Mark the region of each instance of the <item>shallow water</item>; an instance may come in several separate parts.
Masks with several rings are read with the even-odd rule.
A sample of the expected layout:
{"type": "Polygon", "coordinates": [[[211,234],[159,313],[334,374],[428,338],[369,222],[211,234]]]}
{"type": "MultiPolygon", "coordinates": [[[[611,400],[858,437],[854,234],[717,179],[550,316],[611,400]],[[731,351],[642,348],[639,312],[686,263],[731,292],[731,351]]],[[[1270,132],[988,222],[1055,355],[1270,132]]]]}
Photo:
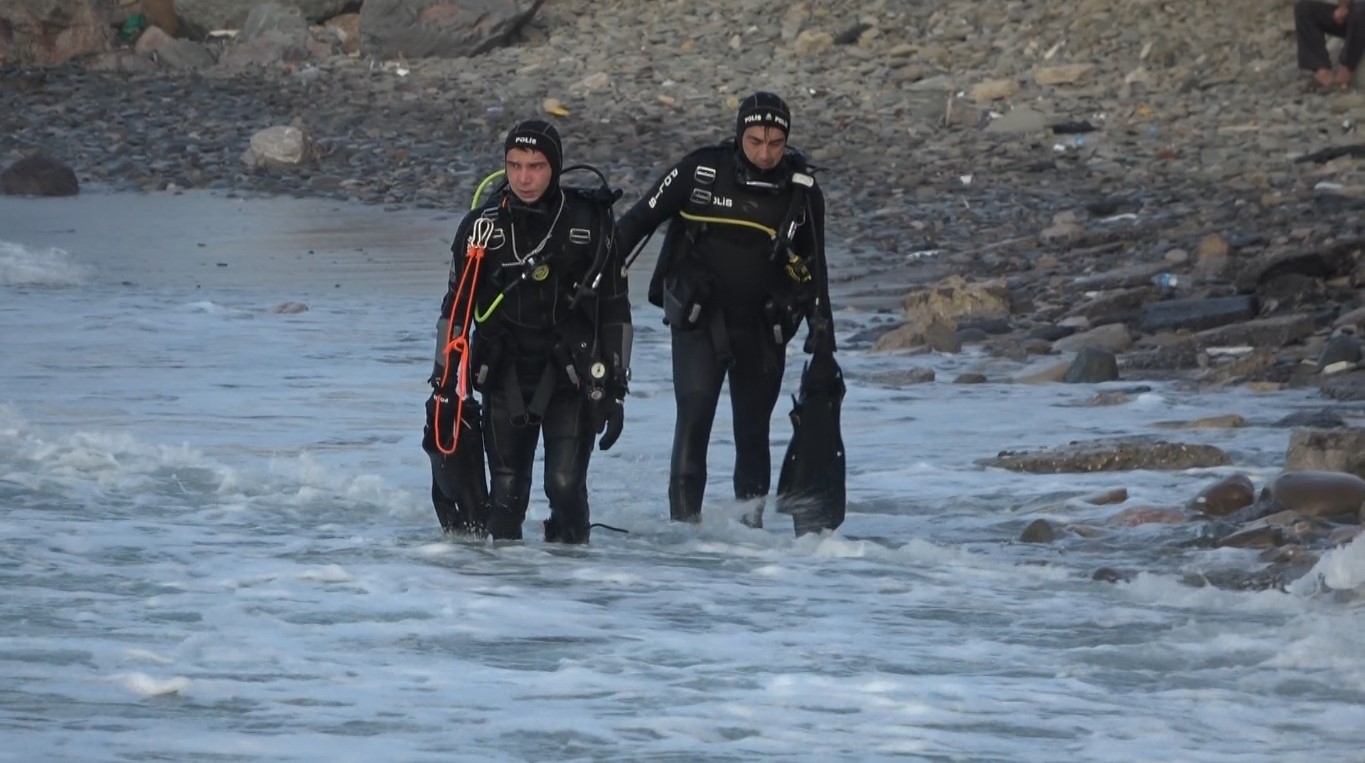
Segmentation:
{"type": "MultiPolygon", "coordinates": [[[[553,548],[534,539],[545,501],[534,495],[526,544],[498,546],[442,539],[427,497],[427,464],[419,443],[433,331],[455,218],[310,201],[88,194],[77,199],[0,201],[0,577],[7,593],[0,606],[0,760],[160,760],[642,760],[1359,761],[1365,733],[1365,610],[1351,597],[1319,593],[1365,586],[1365,543],[1334,551],[1290,591],[1235,592],[1181,585],[1185,572],[1258,566],[1253,552],[1174,550],[1193,528],[1136,528],[1039,547],[1012,542],[1030,519],[1101,525],[1116,510],[1076,500],[1099,489],[1127,487],[1131,504],[1179,504],[1215,477],[1242,469],[1259,483],[1278,471],[1290,433],[1272,422],[1324,403],[1309,393],[1196,392],[1158,383],[1125,406],[1087,407],[1094,387],[1065,385],[877,385],[877,373],[927,363],[945,380],[986,360],[975,356],[905,358],[844,349],[850,516],[836,535],[793,539],[785,517],[770,517],[767,530],[744,528],[729,493],[729,417],[718,417],[704,525],[670,525],[664,496],[672,422],[667,339],[654,309],[637,299],[639,333],[626,432],[617,448],[595,456],[591,479],[594,519],[629,530],[628,536],[598,530],[589,548],[553,548]],[[1177,433],[1228,450],[1233,467],[1175,472],[1028,476],[976,465],[1000,450],[1154,431],[1152,421],[1241,412],[1251,427],[1177,433]],[[1148,571],[1116,586],[1090,581],[1100,565],[1148,571]],[[287,301],[307,304],[302,314],[275,313],[287,301]]],[[[784,402],[774,416],[774,453],[779,456],[789,431],[784,402]]],[[[875,317],[842,309],[839,330],[847,336],[875,317]]],[[[788,362],[789,392],[801,371],[795,355],[788,362]]]]}

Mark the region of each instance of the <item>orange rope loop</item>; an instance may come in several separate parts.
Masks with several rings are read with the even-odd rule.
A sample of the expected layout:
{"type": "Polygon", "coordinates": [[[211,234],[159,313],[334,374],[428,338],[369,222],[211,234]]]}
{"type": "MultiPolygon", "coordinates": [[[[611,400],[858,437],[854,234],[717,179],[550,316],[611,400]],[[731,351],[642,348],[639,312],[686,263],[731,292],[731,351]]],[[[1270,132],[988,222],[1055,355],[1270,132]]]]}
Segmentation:
{"type": "Polygon", "coordinates": [[[448,401],[439,394],[435,397],[434,438],[438,451],[447,456],[456,453],[463,417],[464,404],[469,395],[470,362],[469,337],[475,304],[480,267],[494,228],[493,220],[481,217],[474,222],[473,230],[468,240],[464,266],[455,290],[443,345],[445,362],[439,389],[447,389],[451,369],[455,367],[451,357],[458,357],[456,414],[454,418],[454,432],[450,433],[448,446],[443,440],[440,430],[442,404],[448,401]]]}

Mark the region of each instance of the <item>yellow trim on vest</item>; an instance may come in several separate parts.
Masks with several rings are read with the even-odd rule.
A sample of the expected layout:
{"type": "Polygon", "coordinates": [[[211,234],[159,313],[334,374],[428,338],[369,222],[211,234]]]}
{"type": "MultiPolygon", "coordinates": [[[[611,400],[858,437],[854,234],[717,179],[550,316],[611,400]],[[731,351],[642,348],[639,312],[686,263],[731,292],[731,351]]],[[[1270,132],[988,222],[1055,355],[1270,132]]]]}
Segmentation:
{"type": "Polygon", "coordinates": [[[777,233],[776,230],[755,222],[744,220],[715,217],[696,215],[681,211],[680,216],[685,219],[694,222],[723,224],[740,226],[752,228],[763,232],[772,237],[776,237],[777,233]]]}

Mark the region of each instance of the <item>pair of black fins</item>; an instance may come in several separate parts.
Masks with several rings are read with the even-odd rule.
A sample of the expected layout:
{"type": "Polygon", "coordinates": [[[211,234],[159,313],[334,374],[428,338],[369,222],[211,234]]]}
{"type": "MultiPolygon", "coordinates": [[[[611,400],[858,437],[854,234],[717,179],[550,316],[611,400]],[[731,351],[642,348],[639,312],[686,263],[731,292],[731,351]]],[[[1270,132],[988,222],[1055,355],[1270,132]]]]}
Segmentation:
{"type": "Polygon", "coordinates": [[[777,491],[777,512],[792,515],[796,536],[837,529],[846,517],[846,456],[841,431],[841,408],[846,389],[842,372],[830,348],[817,349],[806,364],[790,416],[794,430],[781,467],[777,491]]]}
{"type": "MultiPolygon", "coordinates": [[[[790,416],[794,430],[781,466],[777,492],[777,512],[792,515],[796,536],[839,528],[846,516],[846,457],[841,431],[841,409],[846,390],[842,372],[831,350],[820,349],[807,361],[790,416]]],[[[446,533],[482,534],[487,518],[489,498],[480,405],[471,397],[460,410],[460,437],[454,453],[447,455],[436,450],[429,426],[423,442],[433,464],[433,500],[439,520],[446,533]]],[[[443,423],[445,431],[452,431],[456,406],[445,405],[450,420],[443,423]]]]}
{"type": "MultiPolygon", "coordinates": [[[[429,424],[424,431],[423,447],[430,457],[433,469],[432,499],[439,521],[445,533],[484,535],[489,505],[489,484],[486,467],[481,406],[472,396],[459,408],[451,400],[442,406],[443,420],[440,427],[443,432],[453,432],[458,408],[460,432],[453,454],[444,454],[435,447],[434,435],[429,424]]],[[[435,396],[429,399],[428,406],[435,405],[435,396]]],[[[426,421],[433,421],[430,410],[426,421]]]]}

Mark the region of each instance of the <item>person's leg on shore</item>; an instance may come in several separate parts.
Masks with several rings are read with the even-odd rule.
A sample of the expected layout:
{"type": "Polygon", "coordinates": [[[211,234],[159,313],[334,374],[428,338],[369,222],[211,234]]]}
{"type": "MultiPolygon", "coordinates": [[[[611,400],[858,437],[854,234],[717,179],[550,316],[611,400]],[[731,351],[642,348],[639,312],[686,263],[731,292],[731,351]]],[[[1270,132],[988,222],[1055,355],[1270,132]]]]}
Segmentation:
{"type": "Polygon", "coordinates": [[[1340,56],[1340,66],[1337,71],[1335,84],[1344,89],[1351,85],[1354,72],[1358,70],[1365,51],[1365,4],[1353,3],[1344,32],[1345,41],[1340,56]]]}
{"type": "Polygon", "coordinates": [[[1336,5],[1322,0],[1298,0],[1295,5],[1295,24],[1297,44],[1297,63],[1299,68],[1314,73],[1309,86],[1327,87],[1333,83],[1333,70],[1326,44],[1326,35],[1345,36],[1347,28],[1334,19],[1336,5]]]}

